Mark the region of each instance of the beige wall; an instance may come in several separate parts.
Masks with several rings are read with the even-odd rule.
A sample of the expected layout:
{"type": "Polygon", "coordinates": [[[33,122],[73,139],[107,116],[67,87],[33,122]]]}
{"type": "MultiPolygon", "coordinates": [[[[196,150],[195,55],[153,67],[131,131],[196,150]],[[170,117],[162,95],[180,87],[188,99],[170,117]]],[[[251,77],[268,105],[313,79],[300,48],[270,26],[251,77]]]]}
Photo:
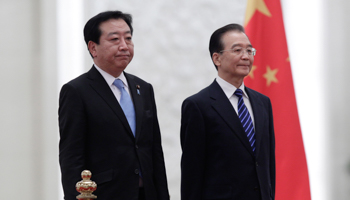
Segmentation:
{"type": "MultiPolygon", "coordinates": [[[[129,0],[78,0],[74,1],[64,0],[59,1],[51,0],[0,0],[0,25],[1,29],[0,58],[1,68],[0,81],[1,101],[0,108],[0,178],[1,182],[0,195],[5,199],[62,199],[58,161],[58,127],[57,122],[58,92],[62,84],[90,68],[92,63],[83,41],[82,28],[87,19],[101,11],[113,9],[118,9],[132,14],[134,18],[134,29],[135,57],[126,71],[137,75],[154,84],[170,190],[172,199],[179,200],[180,187],[180,164],[181,150],[179,141],[180,119],[180,109],[183,99],[204,87],[214,80],[216,73],[209,56],[208,41],[211,33],[219,27],[231,22],[242,23],[244,14],[246,1],[232,0],[192,0],[145,1],[129,0]]],[[[350,3],[341,0],[327,1],[310,0],[306,2],[283,0],[285,21],[297,98],[309,168],[313,199],[322,200],[348,200],[350,188],[350,158],[348,116],[349,110],[347,103],[350,97],[347,86],[350,82],[347,77],[349,58],[348,26],[350,19],[347,15],[350,3]]]]}
{"type": "Polygon", "coordinates": [[[0,145],[0,179],[2,183],[0,189],[0,195],[5,199],[49,199],[58,195],[57,137],[57,94],[56,36],[55,32],[56,26],[55,2],[42,1],[0,0],[0,9],[1,38],[0,53],[1,72],[0,77],[1,88],[0,121],[1,136],[0,145]]]}
{"type": "Polygon", "coordinates": [[[349,66],[350,62],[350,41],[349,37],[350,33],[350,19],[349,15],[350,5],[349,1],[335,0],[325,2],[326,9],[324,21],[324,40],[326,51],[324,55],[325,59],[324,67],[327,75],[324,80],[325,84],[323,89],[326,94],[327,104],[325,115],[327,115],[327,121],[329,125],[327,129],[327,143],[325,147],[328,151],[329,158],[327,167],[330,193],[331,199],[349,199],[350,193],[350,122],[350,111],[349,107],[350,97],[350,88],[349,90],[350,80],[349,78],[350,70],[349,66]]]}

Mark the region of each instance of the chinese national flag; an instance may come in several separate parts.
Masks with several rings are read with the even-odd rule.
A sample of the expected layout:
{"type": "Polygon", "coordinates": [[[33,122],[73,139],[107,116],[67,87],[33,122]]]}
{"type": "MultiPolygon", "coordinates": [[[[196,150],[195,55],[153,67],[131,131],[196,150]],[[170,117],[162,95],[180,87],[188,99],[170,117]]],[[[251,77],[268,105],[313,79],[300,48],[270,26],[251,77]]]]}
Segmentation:
{"type": "Polygon", "coordinates": [[[252,69],[249,75],[244,79],[245,85],[258,91],[270,97],[273,109],[276,143],[276,200],[311,200],[307,165],[298,114],[290,63],[282,15],[280,0],[248,0],[248,2],[245,19],[245,31],[249,38],[251,43],[257,51],[252,69]]]}

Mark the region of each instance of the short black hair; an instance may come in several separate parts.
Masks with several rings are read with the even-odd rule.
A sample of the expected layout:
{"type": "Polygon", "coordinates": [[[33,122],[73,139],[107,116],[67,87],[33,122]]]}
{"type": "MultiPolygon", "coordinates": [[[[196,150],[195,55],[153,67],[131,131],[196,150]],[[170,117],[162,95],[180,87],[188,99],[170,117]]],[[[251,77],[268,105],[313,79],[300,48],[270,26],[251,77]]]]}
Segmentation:
{"type": "MultiPolygon", "coordinates": [[[[243,26],[242,26],[239,24],[229,24],[227,25],[222,27],[216,30],[211,36],[209,44],[209,48],[211,59],[212,57],[212,55],[216,52],[218,53],[224,49],[224,45],[222,41],[222,36],[226,33],[232,31],[242,32],[245,33],[243,26]]],[[[214,62],[214,64],[217,70],[217,67],[214,62]]]]}
{"type": "Polygon", "coordinates": [[[132,17],[130,14],[124,13],[120,11],[106,11],[100,13],[93,17],[85,24],[84,29],[84,39],[87,46],[89,41],[93,41],[94,43],[99,44],[100,37],[102,33],[100,29],[100,24],[111,19],[122,19],[126,22],[130,29],[131,33],[132,36],[133,32],[132,21],[132,17]]]}

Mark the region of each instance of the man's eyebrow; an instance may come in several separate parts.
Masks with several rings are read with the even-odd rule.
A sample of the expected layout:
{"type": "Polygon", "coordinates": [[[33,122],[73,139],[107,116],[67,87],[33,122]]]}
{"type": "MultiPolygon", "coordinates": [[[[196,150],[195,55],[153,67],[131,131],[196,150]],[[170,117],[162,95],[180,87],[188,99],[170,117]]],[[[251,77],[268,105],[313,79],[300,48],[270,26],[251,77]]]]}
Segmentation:
{"type": "MultiPolygon", "coordinates": [[[[111,32],[107,35],[109,36],[114,35],[119,35],[122,33],[118,32],[111,32]]],[[[124,34],[131,34],[131,31],[125,31],[124,34]]]]}
{"type": "MultiPolygon", "coordinates": [[[[244,46],[241,44],[233,44],[231,48],[232,49],[236,47],[237,46],[244,46]]],[[[249,47],[253,47],[250,43],[248,46],[249,47]]]]}

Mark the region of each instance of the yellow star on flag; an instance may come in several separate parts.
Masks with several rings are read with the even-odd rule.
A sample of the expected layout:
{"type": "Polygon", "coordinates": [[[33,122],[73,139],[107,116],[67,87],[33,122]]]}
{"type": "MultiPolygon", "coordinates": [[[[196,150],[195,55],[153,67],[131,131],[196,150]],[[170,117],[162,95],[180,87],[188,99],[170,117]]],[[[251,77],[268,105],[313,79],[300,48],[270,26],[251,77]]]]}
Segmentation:
{"type": "Polygon", "coordinates": [[[278,69],[271,70],[270,66],[267,66],[267,70],[265,74],[263,76],[267,81],[267,86],[270,86],[271,82],[279,83],[278,82],[278,81],[276,77],[276,73],[278,72],[278,69]]]}
{"type": "Polygon", "coordinates": [[[286,62],[290,62],[290,58],[288,57],[287,56],[286,62]]]}
{"type": "Polygon", "coordinates": [[[248,0],[245,17],[245,20],[244,25],[245,27],[253,16],[256,11],[257,10],[261,12],[263,14],[269,17],[271,17],[272,16],[264,1],[265,0],[248,0]]]}
{"type": "Polygon", "coordinates": [[[252,79],[254,79],[254,71],[255,71],[257,67],[253,65],[251,70],[249,74],[247,75],[252,79]]]}

